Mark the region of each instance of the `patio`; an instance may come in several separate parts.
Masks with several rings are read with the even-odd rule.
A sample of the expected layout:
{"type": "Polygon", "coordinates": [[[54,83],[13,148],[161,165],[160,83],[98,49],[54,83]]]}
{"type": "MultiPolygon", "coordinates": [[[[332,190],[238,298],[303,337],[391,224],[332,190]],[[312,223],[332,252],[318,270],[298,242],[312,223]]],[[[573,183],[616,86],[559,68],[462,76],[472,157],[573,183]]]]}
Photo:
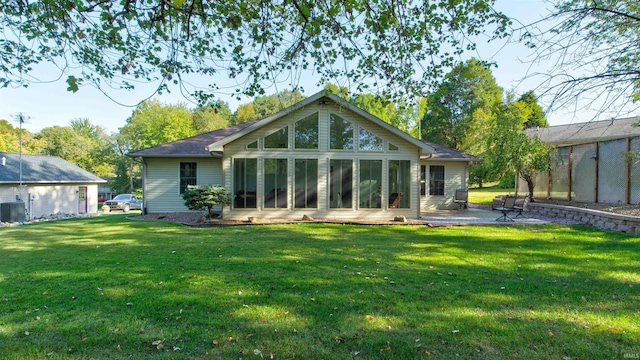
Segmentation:
{"type": "MultiPolygon", "coordinates": [[[[495,220],[502,214],[499,212],[477,208],[469,207],[471,208],[458,210],[439,210],[423,212],[421,215],[422,220],[429,224],[436,225],[499,225],[503,224],[507,225],[544,224],[549,223],[549,221],[528,217],[527,215],[514,218],[513,222],[509,221],[505,222],[495,220]]],[[[513,218],[515,214],[508,215],[513,218]]]]}

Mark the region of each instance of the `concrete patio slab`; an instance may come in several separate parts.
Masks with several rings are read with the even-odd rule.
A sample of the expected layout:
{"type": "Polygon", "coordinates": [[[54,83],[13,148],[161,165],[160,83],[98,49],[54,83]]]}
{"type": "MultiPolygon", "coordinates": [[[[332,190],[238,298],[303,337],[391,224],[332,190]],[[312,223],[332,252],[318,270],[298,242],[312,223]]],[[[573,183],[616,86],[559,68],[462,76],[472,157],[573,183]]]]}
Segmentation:
{"type": "MultiPolygon", "coordinates": [[[[509,221],[505,222],[495,220],[503,214],[500,212],[474,208],[468,209],[454,210],[438,210],[422,212],[421,219],[428,224],[437,225],[514,225],[537,224],[547,224],[549,221],[523,216],[515,218],[513,222],[509,221]]],[[[513,213],[509,215],[513,218],[516,214],[513,213]]]]}

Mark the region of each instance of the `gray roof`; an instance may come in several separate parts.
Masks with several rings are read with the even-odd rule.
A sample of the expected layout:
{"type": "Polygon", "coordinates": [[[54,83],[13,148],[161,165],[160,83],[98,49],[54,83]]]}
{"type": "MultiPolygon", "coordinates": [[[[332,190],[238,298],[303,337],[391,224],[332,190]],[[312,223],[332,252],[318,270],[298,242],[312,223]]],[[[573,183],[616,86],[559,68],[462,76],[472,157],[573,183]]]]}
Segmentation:
{"type": "Polygon", "coordinates": [[[431,142],[423,141],[423,142],[432,147],[436,150],[431,157],[427,156],[421,156],[422,159],[426,159],[448,161],[467,161],[478,162],[483,160],[482,158],[469,154],[452,149],[431,142]]]}
{"type": "MultiPolygon", "coordinates": [[[[306,104],[319,98],[326,97],[347,106],[352,110],[370,119],[375,118],[383,125],[391,128],[391,126],[376,118],[372,115],[354,105],[348,104],[335,95],[322,91],[299,103],[274,115],[264,118],[235,125],[225,128],[162,144],[153,147],[132,152],[126,155],[133,157],[209,157],[213,155],[206,149],[210,145],[225,140],[233,135],[233,137],[243,136],[246,132],[263,125],[261,122],[270,121],[279,117],[287,114],[290,109],[306,104]]],[[[434,160],[449,161],[471,161],[475,162],[483,160],[481,158],[451,149],[430,142],[413,139],[414,141],[423,143],[428,147],[435,149],[435,153],[431,156],[427,155],[421,158],[429,158],[434,160]]],[[[395,131],[400,132],[400,130],[393,128],[395,131]]]]}
{"type": "Polygon", "coordinates": [[[256,120],[239,124],[186,138],[129,153],[128,156],[137,157],[180,157],[184,156],[195,157],[210,157],[211,155],[206,148],[207,146],[239,131],[255,123],[260,120],[256,120]]]}
{"type": "MultiPolygon", "coordinates": [[[[106,181],[95,175],[59,157],[53,156],[22,154],[22,183],[105,183],[106,181]]],[[[0,152],[0,159],[5,157],[5,166],[0,165],[0,183],[20,183],[20,154],[16,153],[8,153],[0,152]]]]}
{"type": "Polygon", "coordinates": [[[541,140],[554,145],[568,145],[620,139],[631,137],[640,136],[640,127],[636,125],[640,122],[640,117],[632,117],[629,118],[605,120],[554,126],[543,128],[526,130],[529,134],[538,136],[541,140]]]}

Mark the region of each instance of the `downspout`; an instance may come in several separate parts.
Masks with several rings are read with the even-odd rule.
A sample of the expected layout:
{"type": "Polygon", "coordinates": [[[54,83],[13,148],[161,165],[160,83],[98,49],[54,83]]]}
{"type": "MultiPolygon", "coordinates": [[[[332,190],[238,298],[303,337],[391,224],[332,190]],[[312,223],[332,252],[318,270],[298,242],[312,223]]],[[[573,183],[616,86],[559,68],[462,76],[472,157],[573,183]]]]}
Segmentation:
{"type": "Polygon", "coordinates": [[[142,214],[145,215],[147,214],[147,164],[145,160],[141,156],[141,160],[143,165],[142,179],[143,195],[143,203],[142,214]]]}

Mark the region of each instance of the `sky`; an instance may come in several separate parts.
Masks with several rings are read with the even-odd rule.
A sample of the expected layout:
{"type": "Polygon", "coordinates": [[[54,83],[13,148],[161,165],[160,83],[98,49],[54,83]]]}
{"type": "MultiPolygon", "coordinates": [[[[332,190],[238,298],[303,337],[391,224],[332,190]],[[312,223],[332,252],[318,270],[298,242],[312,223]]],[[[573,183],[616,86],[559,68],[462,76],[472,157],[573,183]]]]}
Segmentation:
{"type": "MultiPolygon", "coordinates": [[[[135,91],[118,90],[109,92],[111,99],[94,87],[84,86],[76,93],[69,92],[64,78],[45,83],[32,83],[26,88],[0,88],[0,118],[10,121],[17,127],[16,116],[20,113],[26,116],[26,122],[22,125],[26,129],[35,133],[46,127],[57,125],[66,127],[72,119],[88,118],[92,124],[102,126],[109,133],[114,133],[126,123],[138,103],[151,97],[170,104],[183,103],[190,107],[196,107],[175,90],[172,94],[155,95],[153,86],[137,86],[135,91]]],[[[499,68],[493,68],[492,72],[498,84],[506,90],[511,90],[518,94],[534,89],[537,84],[535,79],[522,81],[523,77],[532,70],[527,62],[531,59],[531,51],[521,44],[517,43],[493,42],[488,44],[479,41],[476,57],[497,63],[499,68]]],[[[495,7],[504,13],[525,23],[537,20],[547,13],[547,5],[541,0],[498,0],[495,7]]],[[[565,111],[547,112],[547,118],[551,126],[592,120],[596,114],[587,112],[578,114],[565,111]]],[[[240,103],[248,103],[253,99],[247,98],[238,101],[232,96],[221,95],[219,100],[228,101],[233,112],[240,103]]],[[[303,79],[304,94],[308,96],[322,90],[312,82],[305,84],[303,79]]],[[[275,93],[276,89],[266,89],[267,94],[275,93]]],[[[302,76],[307,79],[313,79],[313,76],[302,76]]],[[[43,72],[41,77],[45,79],[47,74],[43,72]]],[[[543,68],[532,69],[540,72],[543,68]]]]}

